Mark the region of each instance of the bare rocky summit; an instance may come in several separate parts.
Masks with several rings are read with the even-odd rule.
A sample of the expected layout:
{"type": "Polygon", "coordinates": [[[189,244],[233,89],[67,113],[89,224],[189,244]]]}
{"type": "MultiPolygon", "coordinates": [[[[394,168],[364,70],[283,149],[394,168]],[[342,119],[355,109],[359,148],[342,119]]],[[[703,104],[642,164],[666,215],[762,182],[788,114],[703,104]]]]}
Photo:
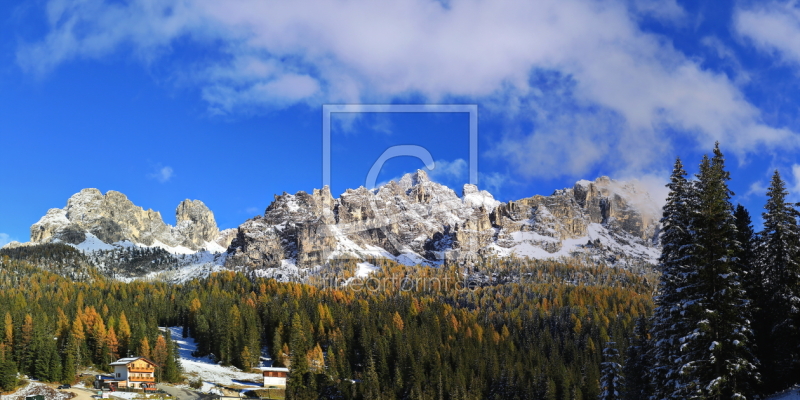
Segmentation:
{"type": "Polygon", "coordinates": [[[460,196],[447,187],[431,181],[423,170],[373,190],[362,188],[348,190],[338,198],[333,198],[328,187],[308,193],[278,195],[263,215],[247,221],[240,226],[228,250],[227,267],[278,268],[288,264],[300,267],[312,267],[336,258],[354,258],[364,260],[374,257],[389,257],[407,264],[427,263],[433,264],[445,261],[468,261],[491,256],[515,256],[539,258],[567,257],[584,254],[606,262],[654,262],[660,252],[657,243],[660,208],[636,182],[618,182],[603,176],[594,181],[580,181],[572,188],[559,190],[549,196],[536,196],[506,203],[495,200],[491,194],[472,185],[465,185],[460,196]]]}
{"type": "Polygon", "coordinates": [[[369,260],[388,258],[407,265],[436,265],[447,262],[471,263],[495,257],[526,257],[535,258],[588,257],[598,262],[630,264],[654,263],[660,252],[658,243],[660,207],[637,182],[620,182],[604,177],[591,181],[580,181],[570,188],[558,190],[548,196],[540,195],[504,203],[474,185],[464,185],[460,193],[430,180],[424,171],[420,170],[375,189],[349,189],[335,199],[327,187],[313,191],[277,195],[262,215],[246,221],[237,228],[220,231],[212,212],[200,200],[185,200],[177,206],[175,227],[164,223],[160,213],[137,206],[121,193],[112,190],[103,195],[98,189],[85,189],[71,197],[64,208],[51,210],[31,227],[31,242],[24,244],[13,243],[7,246],[60,242],[71,244],[88,254],[101,271],[111,277],[135,278],[145,276],[180,281],[222,269],[262,271],[267,276],[291,275],[300,269],[323,266],[335,259],[369,260]],[[156,252],[152,247],[159,247],[166,251],[156,252]]]}
{"type": "Polygon", "coordinates": [[[183,200],[176,210],[176,226],[169,225],[164,222],[159,211],[145,210],[131,202],[124,194],[116,191],[109,191],[104,195],[97,189],[91,188],[82,190],[68,199],[66,207],[50,209],[30,230],[32,243],[45,243],[57,241],[78,245],[93,237],[107,244],[126,241],[147,246],[183,247],[193,251],[206,247],[212,242],[225,248],[229,242],[222,238],[222,243],[217,243],[221,236],[213,214],[204,203],[198,200],[183,200]]]}

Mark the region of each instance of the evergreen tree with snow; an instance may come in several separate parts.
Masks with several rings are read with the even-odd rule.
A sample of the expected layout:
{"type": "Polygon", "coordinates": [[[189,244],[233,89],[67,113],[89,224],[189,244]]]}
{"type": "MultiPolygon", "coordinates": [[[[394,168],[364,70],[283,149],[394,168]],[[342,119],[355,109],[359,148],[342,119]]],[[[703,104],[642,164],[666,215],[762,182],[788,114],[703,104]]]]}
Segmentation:
{"type": "Polygon", "coordinates": [[[634,335],[626,352],[626,357],[623,372],[624,372],[626,388],[624,398],[628,400],[639,400],[649,398],[652,390],[649,377],[646,372],[651,368],[652,363],[648,357],[651,351],[650,346],[647,319],[643,317],[638,317],[635,323],[634,335]]]}
{"type": "Polygon", "coordinates": [[[622,399],[624,380],[622,373],[622,366],[618,363],[619,355],[619,351],[617,350],[615,342],[607,342],[603,352],[603,361],[601,365],[601,373],[600,386],[601,392],[599,396],[599,400],[617,400],[622,399]]]}
{"type": "Polygon", "coordinates": [[[726,184],[730,177],[724,166],[724,158],[717,143],[713,158],[704,155],[696,181],[697,205],[693,210],[691,226],[694,240],[690,250],[692,254],[684,287],[679,290],[684,318],[693,327],[690,332],[679,339],[681,346],[680,388],[688,399],[747,399],[753,391],[752,384],[758,380],[756,362],[751,350],[753,340],[749,319],[749,302],[739,280],[736,255],[741,252],[730,198],[733,194],[726,184]]]}
{"type": "Polygon", "coordinates": [[[743,289],[751,301],[753,317],[756,322],[753,326],[757,326],[758,318],[756,316],[760,307],[758,301],[761,297],[761,273],[756,261],[756,248],[758,239],[752,224],[750,217],[750,213],[741,204],[737,204],[733,216],[736,221],[736,239],[739,243],[739,250],[736,255],[739,274],[743,289]]]}
{"type": "Polygon", "coordinates": [[[694,187],[686,178],[687,174],[679,157],[675,163],[668,187],[670,192],[663,210],[661,242],[662,250],[658,267],[661,272],[655,309],[652,319],[652,342],[647,357],[653,364],[648,373],[653,386],[652,400],[681,399],[685,396],[681,391],[679,368],[681,364],[681,356],[679,339],[689,333],[693,328],[684,317],[682,289],[686,286],[688,267],[692,255],[693,235],[692,218],[697,201],[694,187]]]}
{"type": "Polygon", "coordinates": [[[742,204],[737,204],[734,213],[735,223],[737,230],[737,238],[740,243],[742,256],[739,257],[744,259],[744,261],[752,261],[755,243],[756,235],[752,225],[750,214],[746,208],[742,204]]]}
{"type": "Polygon", "coordinates": [[[788,193],[778,171],[775,171],[767,194],[768,198],[763,215],[764,228],[760,235],[758,265],[763,274],[760,303],[762,303],[763,315],[758,327],[758,335],[760,340],[765,367],[770,373],[767,377],[766,388],[770,390],[779,390],[798,382],[798,364],[800,357],[800,333],[798,329],[800,317],[800,298],[800,259],[800,233],[795,216],[795,210],[791,204],[785,201],[788,193]]]}

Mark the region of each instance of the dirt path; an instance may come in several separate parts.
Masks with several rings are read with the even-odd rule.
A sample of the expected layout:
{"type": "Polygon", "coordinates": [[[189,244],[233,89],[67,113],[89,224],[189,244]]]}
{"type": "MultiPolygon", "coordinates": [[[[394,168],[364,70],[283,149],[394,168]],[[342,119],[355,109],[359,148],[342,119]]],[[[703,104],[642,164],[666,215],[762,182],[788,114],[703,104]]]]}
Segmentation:
{"type": "Polygon", "coordinates": [[[60,391],[74,393],[77,395],[72,399],[75,400],[96,400],[90,396],[96,392],[87,389],[73,388],[71,389],[65,389],[60,391]]]}

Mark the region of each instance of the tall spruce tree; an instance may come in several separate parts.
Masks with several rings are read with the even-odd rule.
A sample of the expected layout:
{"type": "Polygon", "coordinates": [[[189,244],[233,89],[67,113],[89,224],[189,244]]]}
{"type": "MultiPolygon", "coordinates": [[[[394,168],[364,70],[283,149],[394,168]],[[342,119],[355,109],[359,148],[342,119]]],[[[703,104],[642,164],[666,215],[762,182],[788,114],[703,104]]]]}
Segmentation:
{"type": "Polygon", "coordinates": [[[622,372],[622,368],[619,362],[619,351],[617,350],[615,342],[607,342],[603,352],[603,357],[604,361],[601,364],[601,369],[600,388],[601,392],[598,398],[600,400],[618,400],[623,398],[624,380],[622,372]]]}
{"type": "Polygon", "coordinates": [[[171,337],[171,331],[167,329],[166,333],[167,355],[164,368],[163,380],[173,383],[181,380],[182,367],[180,361],[180,355],[177,343],[174,342],[171,337]]]}
{"type": "Polygon", "coordinates": [[[742,286],[747,296],[751,301],[751,312],[755,321],[754,326],[758,326],[758,320],[757,316],[759,307],[758,300],[761,296],[759,292],[761,285],[761,275],[756,263],[757,259],[756,254],[757,240],[757,236],[753,228],[750,215],[746,208],[740,204],[737,204],[734,214],[735,222],[737,230],[737,239],[740,245],[739,251],[736,255],[739,275],[742,286]]]}
{"type": "Polygon", "coordinates": [[[752,266],[755,261],[755,255],[756,235],[752,225],[750,214],[744,206],[740,204],[737,204],[734,214],[736,228],[737,230],[737,240],[739,241],[740,245],[739,253],[737,254],[740,264],[747,266],[752,266]]]}
{"type": "Polygon", "coordinates": [[[17,367],[16,363],[13,359],[11,346],[7,346],[4,344],[0,344],[0,390],[5,391],[10,391],[16,388],[17,384],[17,367]]]}
{"type": "Polygon", "coordinates": [[[649,335],[647,323],[647,319],[643,317],[638,317],[635,323],[634,335],[626,352],[626,358],[623,371],[626,379],[625,399],[630,400],[640,400],[649,398],[651,391],[651,386],[650,381],[645,373],[651,368],[652,363],[647,356],[651,353],[649,342],[649,335]]]}
{"type": "Polygon", "coordinates": [[[744,399],[749,397],[753,391],[752,385],[758,378],[755,360],[751,351],[752,335],[749,319],[749,302],[739,280],[736,263],[736,256],[740,251],[732,205],[730,199],[733,193],[728,187],[729,174],[724,167],[724,158],[717,143],[713,158],[703,157],[697,177],[697,207],[693,210],[692,223],[694,243],[691,250],[693,254],[685,286],[680,289],[680,296],[684,299],[685,315],[693,329],[681,339],[681,387],[685,389],[685,398],[704,399],[744,399]]]}
{"type": "Polygon", "coordinates": [[[768,198],[763,215],[764,228],[760,235],[758,268],[763,272],[760,302],[763,310],[758,327],[758,335],[766,370],[771,372],[766,378],[765,387],[769,390],[779,390],[797,382],[798,366],[800,359],[800,334],[798,330],[800,315],[800,299],[800,265],[797,260],[800,255],[800,234],[792,205],[786,202],[787,193],[785,183],[776,169],[767,193],[768,198]]]}
{"type": "Polygon", "coordinates": [[[670,192],[663,210],[661,243],[662,249],[658,267],[661,273],[652,324],[652,345],[647,357],[654,363],[648,374],[653,384],[653,392],[650,398],[654,400],[675,399],[684,399],[678,368],[681,364],[681,356],[679,339],[689,333],[693,327],[684,319],[682,290],[686,285],[693,241],[692,215],[696,206],[696,196],[693,185],[685,179],[687,174],[679,157],[675,163],[668,187],[670,192]]]}

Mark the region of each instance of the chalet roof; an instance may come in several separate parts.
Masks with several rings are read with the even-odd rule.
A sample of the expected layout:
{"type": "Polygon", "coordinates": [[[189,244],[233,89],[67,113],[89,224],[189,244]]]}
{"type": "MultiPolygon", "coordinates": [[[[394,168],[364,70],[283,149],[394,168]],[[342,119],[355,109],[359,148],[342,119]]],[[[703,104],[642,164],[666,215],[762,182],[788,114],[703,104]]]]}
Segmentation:
{"type": "Polygon", "coordinates": [[[129,357],[127,358],[122,358],[116,361],[109,364],[111,366],[120,366],[129,364],[140,359],[145,361],[153,365],[155,365],[155,363],[144,357],[129,357]]]}

